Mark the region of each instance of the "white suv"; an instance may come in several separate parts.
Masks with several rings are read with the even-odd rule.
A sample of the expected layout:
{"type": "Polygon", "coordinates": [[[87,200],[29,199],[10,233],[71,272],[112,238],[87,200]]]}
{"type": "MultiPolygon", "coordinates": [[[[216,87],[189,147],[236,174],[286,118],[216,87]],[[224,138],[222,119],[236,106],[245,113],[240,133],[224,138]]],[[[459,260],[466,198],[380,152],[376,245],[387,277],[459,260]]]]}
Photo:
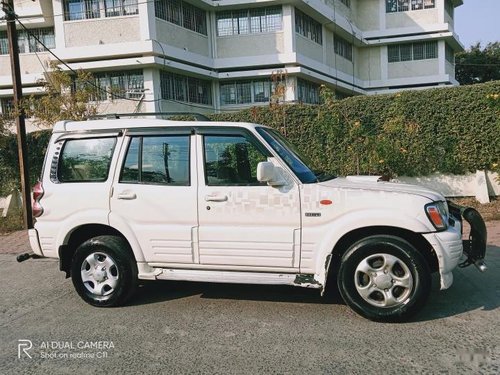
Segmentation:
{"type": "Polygon", "coordinates": [[[56,123],[50,142],[41,179],[33,189],[33,209],[37,224],[28,234],[33,252],[40,256],[60,259],[60,268],[70,276],[79,295],[93,306],[113,306],[124,303],[141,280],[185,280],[203,282],[282,284],[325,290],[328,281],[336,282],[344,301],[359,314],[372,320],[393,321],[405,319],[422,307],[430,291],[432,272],[439,272],[442,290],[452,285],[452,273],[465,249],[469,257],[468,262],[483,265],[486,237],[483,220],[471,209],[474,237],[463,247],[461,229],[461,212],[455,207],[451,210],[441,194],[421,187],[377,181],[374,177],[337,178],[311,170],[307,160],[277,131],[265,126],[246,123],[192,122],[128,118],[124,119],[56,123]]]}

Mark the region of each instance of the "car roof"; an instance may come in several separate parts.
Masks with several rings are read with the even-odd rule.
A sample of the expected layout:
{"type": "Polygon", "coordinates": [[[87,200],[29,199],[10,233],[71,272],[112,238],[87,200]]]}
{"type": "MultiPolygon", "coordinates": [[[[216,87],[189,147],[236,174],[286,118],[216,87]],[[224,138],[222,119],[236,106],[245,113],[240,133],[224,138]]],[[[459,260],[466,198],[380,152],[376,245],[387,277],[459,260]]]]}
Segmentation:
{"type": "Polygon", "coordinates": [[[253,129],[257,126],[264,126],[256,124],[241,122],[200,121],[176,121],[156,119],[134,118],[126,118],[122,119],[105,119],[82,121],[60,121],[55,124],[53,130],[54,133],[73,132],[99,130],[97,131],[108,130],[114,130],[140,128],[171,127],[216,127],[236,127],[249,129],[253,129]]]}

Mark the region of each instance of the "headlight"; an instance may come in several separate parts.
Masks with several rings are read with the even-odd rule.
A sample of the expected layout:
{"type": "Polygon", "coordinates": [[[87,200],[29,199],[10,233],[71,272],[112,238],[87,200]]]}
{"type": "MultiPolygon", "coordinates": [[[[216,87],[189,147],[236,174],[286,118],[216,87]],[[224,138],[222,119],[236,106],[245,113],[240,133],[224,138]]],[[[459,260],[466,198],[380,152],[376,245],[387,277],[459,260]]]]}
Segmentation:
{"type": "Polygon", "coordinates": [[[447,204],[444,202],[440,201],[438,202],[434,202],[426,205],[425,210],[428,217],[431,222],[437,230],[443,230],[447,229],[448,225],[448,218],[449,216],[447,204]]]}

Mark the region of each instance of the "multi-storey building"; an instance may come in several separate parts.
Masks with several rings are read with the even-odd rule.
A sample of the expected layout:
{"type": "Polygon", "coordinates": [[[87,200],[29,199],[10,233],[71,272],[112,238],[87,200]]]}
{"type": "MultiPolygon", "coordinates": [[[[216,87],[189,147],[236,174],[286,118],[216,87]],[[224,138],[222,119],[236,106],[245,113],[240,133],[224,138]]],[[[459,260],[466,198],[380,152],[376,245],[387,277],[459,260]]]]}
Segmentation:
{"type": "MultiPolygon", "coordinates": [[[[100,107],[103,112],[158,111],[220,111],[267,103],[274,99],[290,102],[316,103],[319,99],[319,86],[323,84],[334,89],[338,96],[378,93],[404,89],[457,84],[454,72],[454,53],[463,49],[454,30],[454,8],[462,4],[462,0],[258,0],[45,0],[33,1],[15,0],[16,13],[29,32],[18,27],[22,78],[25,93],[40,93],[39,81],[51,60],[55,60],[33,36],[37,36],[52,52],[74,69],[84,69],[93,72],[97,85],[103,88],[100,107]],[[112,101],[113,89],[123,93],[112,101]]],[[[0,95],[3,111],[8,110],[12,88],[4,20],[0,25],[0,95]]]]}

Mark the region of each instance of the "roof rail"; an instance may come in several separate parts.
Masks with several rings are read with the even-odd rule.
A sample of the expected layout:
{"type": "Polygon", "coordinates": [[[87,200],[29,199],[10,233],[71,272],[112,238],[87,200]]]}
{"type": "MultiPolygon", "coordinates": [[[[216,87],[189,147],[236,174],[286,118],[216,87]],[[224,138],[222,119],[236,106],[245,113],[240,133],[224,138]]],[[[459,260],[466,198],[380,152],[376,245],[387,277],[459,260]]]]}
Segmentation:
{"type": "Polygon", "coordinates": [[[164,117],[181,116],[185,115],[188,116],[193,116],[196,121],[212,121],[208,117],[204,115],[199,113],[185,112],[148,112],[144,113],[114,113],[99,115],[90,116],[87,120],[98,119],[118,119],[122,117],[132,117],[155,116],[166,116],[164,117]]]}

